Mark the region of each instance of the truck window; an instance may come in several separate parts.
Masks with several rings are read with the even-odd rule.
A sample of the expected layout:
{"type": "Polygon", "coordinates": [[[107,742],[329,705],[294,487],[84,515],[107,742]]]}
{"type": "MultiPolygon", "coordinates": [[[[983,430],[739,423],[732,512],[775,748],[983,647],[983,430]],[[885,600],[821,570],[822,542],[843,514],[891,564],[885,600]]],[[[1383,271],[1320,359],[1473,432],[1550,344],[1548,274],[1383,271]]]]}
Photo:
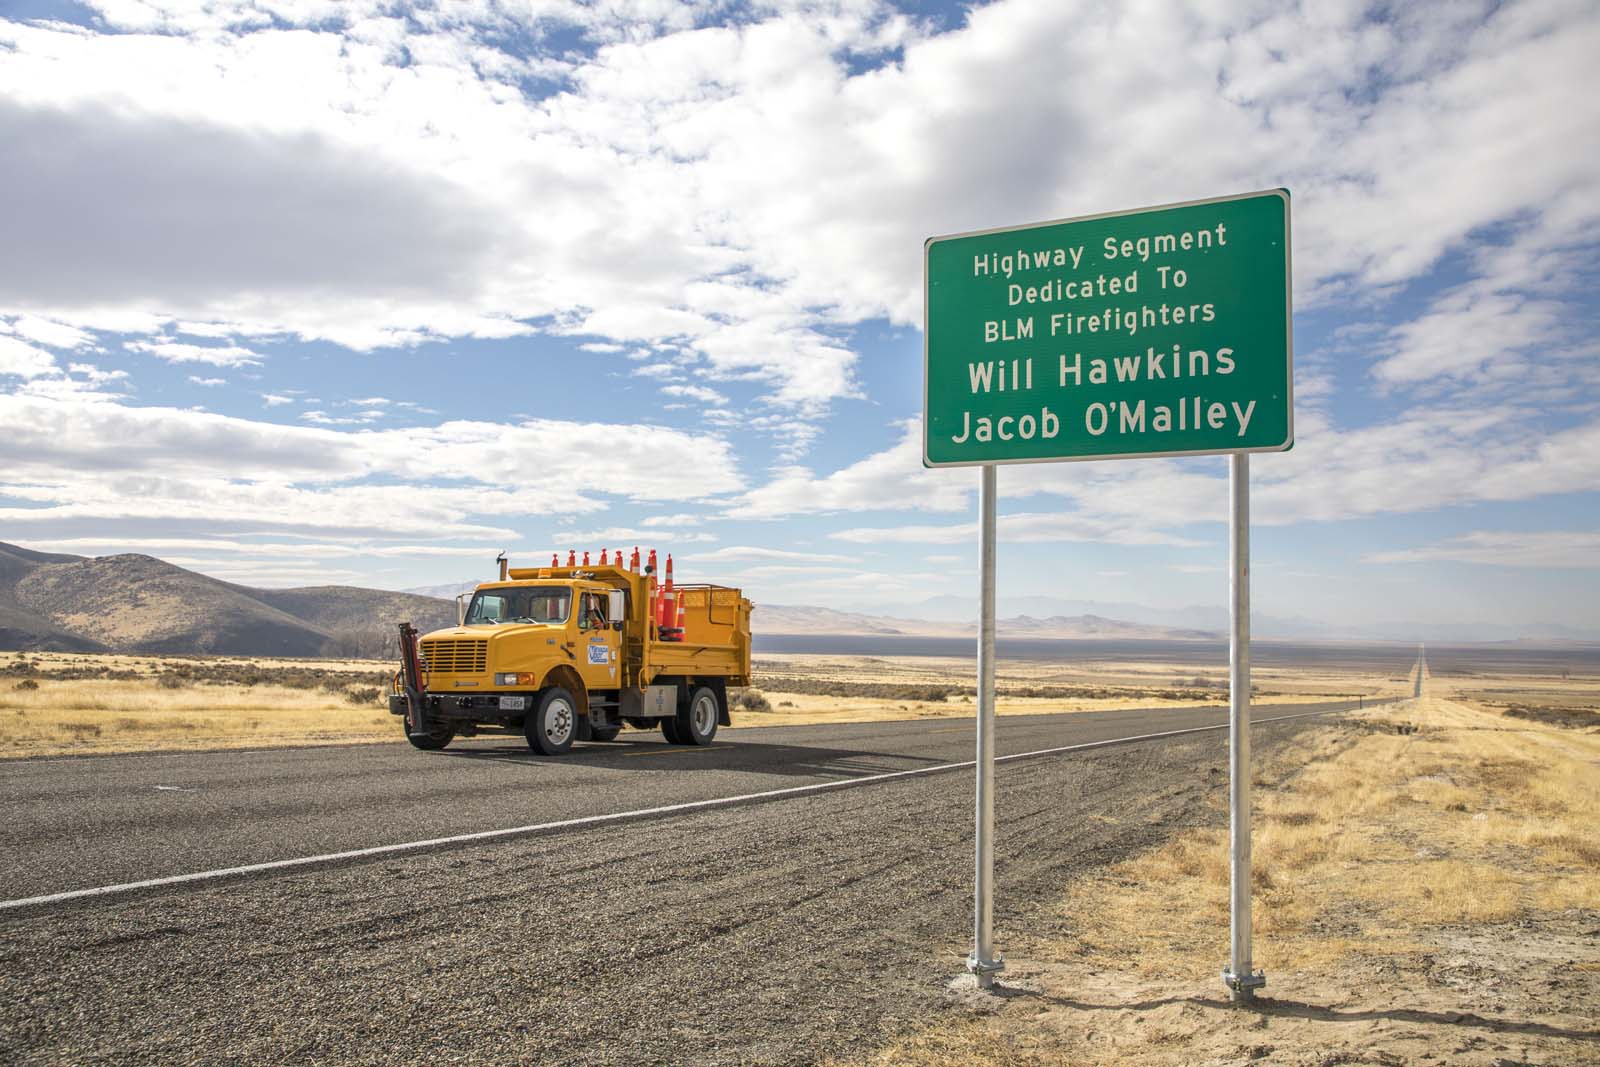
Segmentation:
{"type": "Polygon", "coordinates": [[[511,623],[534,624],[564,624],[568,618],[571,600],[570,591],[559,587],[534,588],[522,589],[501,589],[476,593],[468,609],[465,621],[466,625],[495,625],[511,623]]]}
{"type": "Polygon", "coordinates": [[[579,624],[581,629],[605,629],[607,624],[606,611],[606,601],[600,594],[590,593],[583,593],[580,599],[580,619],[579,624]]]}

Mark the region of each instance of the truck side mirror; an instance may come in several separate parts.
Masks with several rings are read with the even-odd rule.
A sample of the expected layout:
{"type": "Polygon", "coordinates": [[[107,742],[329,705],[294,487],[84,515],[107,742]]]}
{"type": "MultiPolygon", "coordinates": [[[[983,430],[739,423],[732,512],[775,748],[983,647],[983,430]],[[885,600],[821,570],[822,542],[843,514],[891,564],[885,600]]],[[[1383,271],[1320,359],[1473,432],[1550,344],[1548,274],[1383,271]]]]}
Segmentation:
{"type": "Polygon", "coordinates": [[[466,599],[468,595],[464,593],[457,595],[455,599],[456,603],[457,623],[458,628],[464,625],[467,607],[466,599]]]}
{"type": "Polygon", "coordinates": [[[607,592],[608,600],[608,607],[607,618],[619,623],[626,617],[625,596],[623,590],[611,590],[607,592]]]}
{"type": "Polygon", "coordinates": [[[620,632],[624,630],[624,622],[619,619],[611,622],[610,625],[613,630],[620,632]]]}

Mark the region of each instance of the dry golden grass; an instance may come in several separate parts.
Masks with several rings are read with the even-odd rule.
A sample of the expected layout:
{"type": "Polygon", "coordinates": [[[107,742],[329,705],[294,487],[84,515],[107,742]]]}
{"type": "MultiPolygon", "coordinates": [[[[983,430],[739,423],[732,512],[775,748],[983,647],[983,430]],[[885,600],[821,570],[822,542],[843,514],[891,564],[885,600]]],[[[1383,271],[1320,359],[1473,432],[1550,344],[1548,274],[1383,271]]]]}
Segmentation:
{"type": "MultiPolygon", "coordinates": [[[[1600,736],[1519,722],[1452,702],[1426,698],[1362,715],[1359,727],[1329,727],[1280,755],[1258,778],[1253,849],[1258,962],[1269,968],[1304,968],[1337,960],[1355,943],[1366,953],[1409,950],[1420,926],[1502,921],[1531,910],[1600,905],[1600,736]]],[[[1077,889],[1062,906],[1087,931],[1080,946],[1110,963],[1113,954],[1145,976],[1191,974],[1194,955],[1227,928],[1227,845],[1224,831],[1192,833],[1077,889]],[[1158,939],[1143,935],[1150,913],[1172,916],[1158,939]],[[1115,948],[1131,939],[1147,942],[1148,950],[1127,954],[1115,948]]]]}
{"type": "MultiPolygon", "coordinates": [[[[181,748],[262,747],[274,745],[397,741],[400,726],[382,704],[351,705],[346,692],[368,687],[393,664],[359,660],[277,660],[260,657],[172,657],[47,653],[0,653],[0,757],[181,748]],[[271,684],[285,671],[331,675],[336,689],[271,684]],[[34,664],[36,689],[17,689],[25,676],[9,672],[24,664],[34,664]],[[188,671],[198,675],[175,688],[164,688],[159,679],[188,671]],[[253,685],[227,683],[227,679],[247,677],[255,667],[265,681],[253,685]],[[112,672],[120,677],[69,677],[112,672]]],[[[1001,695],[997,710],[1004,715],[1159,706],[1181,707],[1226,701],[1222,672],[1167,664],[1089,664],[1069,667],[1025,662],[1002,662],[997,673],[1000,690],[1048,689],[1058,694],[1044,697],[1001,695]],[[1172,699],[1153,694],[1188,686],[1198,680],[1208,686],[1192,699],[1172,699]],[[1092,691],[1094,696],[1059,696],[1068,689],[1092,691]]],[[[838,686],[908,690],[972,686],[972,663],[962,659],[762,655],[756,671],[814,687],[838,686]]],[[[785,692],[769,689],[770,711],[734,710],[735,727],[972,717],[975,705],[971,695],[954,695],[943,701],[869,696],[835,696],[785,692]]],[[[1323,672],[1298,681],[1285,676],[1276,683],[1287,696],[1262,697],[1277,702],[1299,702],[1398,690],[1399,684],[1365,676],[1323,672]]]]}
{"type": "MultiPolygon", "coordinates": [[[[1521,974],[1509,965],[1528,922],[1571,915],[1572,936],[1555,951],[1579,955],[1562,972],[1559,955],[1526,991],[1498,979],[1489,994],[1501,1011],[1556,1012],[1544,997],[1559,982],[1594,982],[1600,951],[1583,932],[1600,912],[1600,734],[1522,721],[1443,699],[1422,698],[1312,731],[1257,774],[1254,848],[1255,962],[1277,976],[1292,1004],[1370,1002],[1371,1033],[1356,1039],[1348,1060],[1331,1053],[1351,1041],[1347,1017],[1330,1006],[1272,1018],[1271,1045],[1264,1043],[1266,1018],[1228,1011],[1214,981],[1197,983],[1197,961],[1225,961],[1227,954],[1228,846],[1225,830],[1200,829],[1072,887],[1058,904],[1056,926],[1070,937],[1012,938],[1027,950],[1042,999],[1023,997],[1015,1009],[966,1016],[876,1052],[862,1061],[881,1067],[965,1063],[1171,1063],[1251,1061],[1265,1047],[1280,1057],[1328,1055],[1326,1062],[1397,1062],[1462,1037],[1449,1033],[1456,988],[1417,989],[1437,955],[1475,952],[1478,974],[1521,974]],[[1421,1003],[1450,1009],[1419,1013],[1385,1009],[1421,1003]]],[[[1539,1039],[1518,1062],[1581,1063],[1593,1050],[1564,1017],[1560,1025],[1532,1026],[1539,1039]]],[[[1459,1062],[1495,1062],[1494,1045],[1480,1042],[1481,1052],[1459,1062]]]]}
{"type": "Polygon", "coordinates": [[[45,680],[32,692],[0,687],[0,756],[27,756],[70,753],[336,743],[398,739],[400,730],[384,704],[353,705],[343,695],[270,686],[214,686],[175,690],[161,688],[155,681],[45,680]]]}
{"type": "Polygon", "coordinates": [[[186,666],[282,669],[286,662],[261,659],[91,655],[63,653],[0,654],[0,672],[23,662],[38,665],[37,678],[0,673],[0,757],[10,757],[165,749],[189,749],[394,740],[401,735],[384,702],[372,702],[372,676],[385,668],[369,661],[291,661],[292,669],[333,672],[330,688],[255,684],[199,684],[163,685],[161,679],[186,666]],[[51,677],[55,675],[99,671],[116,672],[120,677],[51,677]],[[337,681],[359,675],[367,684],[337,681]]]}
{"type": "MultiPolygon", "coordinates": [[[[971,695],[955,695],[942,702],[867,696],[835,696],[784,692],[781,687],[762,683],[761,675],[795,678],[808,682],[915,687],[944,685],[972,687],[973,661],[954,658],[762,654],[756,662],[757,683],[773,705],[769,712],[734,711],[734,726],[758,726],[973,717],[976,705],[971,695]]],[[[997,715],[1016,715],[1158,707],[1194,707],[1227,703],[1226,672],[1215,669],[1197,669],[1193,664],[1092,662],[1077,664],[1055,664],[1032,661],[1001,661],[997,666],[997,715]],[[1031,688],[1093,690],[1094,696],[1015,696],[1005,691],[1031,688]],[[1159,694],[1182,689],[1197,694],[1177,699],[1159,694]]],[[[1409,681],[1368,672],[1328,668],[1301,672],[1278,670],[1255,673],[1256,700],[1278,704],[1318,703],[1336,699],[1389,698],[1409,691],[1409,681]]]]}

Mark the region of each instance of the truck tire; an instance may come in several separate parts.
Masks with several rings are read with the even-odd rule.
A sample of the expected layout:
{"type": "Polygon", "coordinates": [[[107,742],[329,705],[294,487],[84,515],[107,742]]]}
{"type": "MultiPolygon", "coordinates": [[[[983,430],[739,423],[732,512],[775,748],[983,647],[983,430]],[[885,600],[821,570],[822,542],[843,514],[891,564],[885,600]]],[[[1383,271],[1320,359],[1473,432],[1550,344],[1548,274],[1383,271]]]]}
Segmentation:
{"type": "Polygon", "coordinates": [[[592,726],[590,740],[598,742],[610,742],[616,739],[621,730],[621,726],[610,726],[604,727],[592,726]]]}
{"type": "Polygon", "coordinates": [[[542,693],[533,712],[526,717],[524,729],[526,740],[531,750],[538,754],[549,756],[564,755],[570,751],[578,730],[578,715],[576,701],[569,691],[560,687],[551,687],[542,693]]]}
{"type": "Polygon", "coordinates": [[[672,744],[681,744],[686,743],[680,738],[678,719],[674,717],[660,719],[661,729],[666,740],[672,744]]]}
{"type": "Polygon", "coordinates": [[[411,745],[418,749],[428,751],[436,751],[444,749],[453,739],[455,735],[455,729],[447,724],[434,724],[425,736],[413,736],[402,718],[402,729],[411,745]]]}
{"type": "Polygon", "coordinates": [[[711,743],[717,731],[720,714],[720,704],[715,690],[702,686],[691,691],[689,699],[677,716],[676,723],[679,744],[703,746],[711,743]]]}

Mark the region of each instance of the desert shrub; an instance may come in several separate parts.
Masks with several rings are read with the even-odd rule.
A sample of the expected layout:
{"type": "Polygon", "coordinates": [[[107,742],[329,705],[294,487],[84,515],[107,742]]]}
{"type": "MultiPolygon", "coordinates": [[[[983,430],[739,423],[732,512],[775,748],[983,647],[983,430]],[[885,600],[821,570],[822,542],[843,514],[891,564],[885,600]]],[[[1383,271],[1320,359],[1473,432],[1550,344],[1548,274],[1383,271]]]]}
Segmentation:
{"type": "Polygon", "coordinates": [[[797,706],[793,701],[789,701],[780,701],[777,707],[784,708],[792,708],[797,706]]]}
{"type": "Polygon", "coordinates": [[[754,688],[745,688],[738,696],[735,701],[735,707],[743,710],[760,712],[771,710],[771,703],[761,690],[754,688]]]}
{"type": "Polygon", "coordinates": [[[364,687],[346,691],[346,701],[353,705],[364,705],[377,703],[382,695],[382,691],[375,687],[364,687]]]}
{"type": "Polygon", "coordinates": [[[161,688],[171,690],[181,689],[187,686],[188,680],[179,673],[169,671],[162,674],[157,678],[157,685],[161,688]]]}
{"type": "Polygon", "coordinates": [[[38,682],[31,678],[24,678],[13,687],[20,691],[33,691],[39,689],[38,682]]]}
{"type": "Polygon", "coordinates": [[[69,722],[62,724],[62,729],[80,738],[101,736],[102,730],[101,725],[89,723],[69,722]]]}
{"type": "Polygon", "coordinates": [[[786,677],[763,677],[762,681],[765,688],[784,693],[846,697],[867,697],[894,700],[910,700],[932,702],[943,702],[954,696],[976,691],[970,687],[905,683],[858,682],[826,679],[786,677]]]}

